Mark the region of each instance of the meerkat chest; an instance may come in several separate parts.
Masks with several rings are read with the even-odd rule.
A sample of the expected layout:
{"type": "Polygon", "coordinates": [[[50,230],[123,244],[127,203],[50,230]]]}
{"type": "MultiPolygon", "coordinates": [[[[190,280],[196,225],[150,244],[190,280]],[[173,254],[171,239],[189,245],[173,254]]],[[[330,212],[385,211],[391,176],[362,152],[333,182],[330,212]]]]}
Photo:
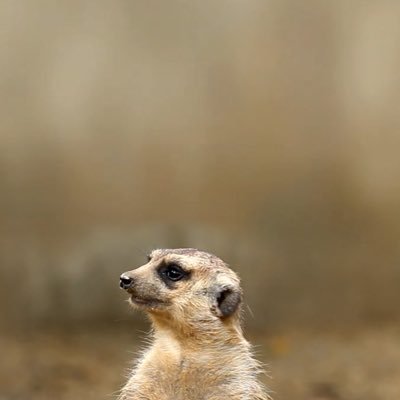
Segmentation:
{"type": "Polygon", "coordinates": [[[128,400],[187,400],[191,399],[206,400],[219,400],[226,399],[228,384],[228,375],[229,366],[219,364],[215,359],[210,357],[205,354],[200,354],[188,356],[175,357],[170,354],[157,354],[153,353],[141,363],[133,374],[128,385],[130,396],[126,396],[128,400]]]}

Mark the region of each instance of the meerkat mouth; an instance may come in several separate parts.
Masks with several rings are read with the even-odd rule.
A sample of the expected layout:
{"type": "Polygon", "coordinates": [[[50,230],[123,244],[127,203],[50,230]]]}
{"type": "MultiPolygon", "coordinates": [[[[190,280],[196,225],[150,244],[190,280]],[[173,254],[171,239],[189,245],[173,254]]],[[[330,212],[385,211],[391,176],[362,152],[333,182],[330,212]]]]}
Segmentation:
{"type": "Polygon", "coordinates": [[[151,298],[144,298],[136,296],[132,294],[129,299],[129,302],[133,305],[142,306],[148,308],[159,308],[166,304],[165,303],[157,299],[151,298]]]}

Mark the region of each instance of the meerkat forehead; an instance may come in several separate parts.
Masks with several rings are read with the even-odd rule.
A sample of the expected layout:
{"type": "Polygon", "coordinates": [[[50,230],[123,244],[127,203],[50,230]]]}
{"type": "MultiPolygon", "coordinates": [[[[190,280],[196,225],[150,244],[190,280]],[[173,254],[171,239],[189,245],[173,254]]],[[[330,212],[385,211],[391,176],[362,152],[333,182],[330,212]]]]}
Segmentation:
{"type": "Polygon", "coordinates": [[[228,268],[228,265],[222,260],[218,257],[210,253],[193,248],[180,248],[176,249],[156,249],[152,251],[149,255],[149,259],[153,260],[162,259],[175,260],[173,259],[182,260],[195,267],[195,266],[204,267],[217,267],[228,268]]]}

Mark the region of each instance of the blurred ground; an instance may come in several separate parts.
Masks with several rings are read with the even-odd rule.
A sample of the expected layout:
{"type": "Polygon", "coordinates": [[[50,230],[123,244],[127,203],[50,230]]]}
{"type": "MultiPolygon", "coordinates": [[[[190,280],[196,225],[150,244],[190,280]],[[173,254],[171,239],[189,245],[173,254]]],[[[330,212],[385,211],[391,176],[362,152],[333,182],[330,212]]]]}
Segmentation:
{"type": "MultiPolygon", "coordinates": [[[[265,378],[266,383],[274,393],[273,398],[277,400],[398,400],[400,396],[400,327],[388,326],[357,330],[343,330],[339,332],[316,332],[294,331],[277,334],[251,335],[250,340],[255,344],[259,359],[268,364],[270,378],[265,378]]],[[[2,358],[0,366],[0,400],[70,400],[83,399],[87,400],[114,399],[118,389],[124,381],[124,376],[139,347],[143,346],[144,333],[128,326],[123,327],[65,332],[51,331],[36,333],[25,332],[18,335],[3,335],[0,339],[2,358]]]]}

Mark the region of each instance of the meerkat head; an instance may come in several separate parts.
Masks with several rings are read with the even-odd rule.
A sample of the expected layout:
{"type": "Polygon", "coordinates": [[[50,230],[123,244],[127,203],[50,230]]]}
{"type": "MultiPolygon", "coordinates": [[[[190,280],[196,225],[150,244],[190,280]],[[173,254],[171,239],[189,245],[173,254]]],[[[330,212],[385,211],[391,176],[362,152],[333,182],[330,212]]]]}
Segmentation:
{"type": "Polygon", "coordinates": [[[153,319],[161,319],[175,326],[182,326],[187,324],[206,325],[214,322],[236,320],[238,316],[242,295],[239,278],[222,260],[211,254],[194,249],[159,249],[153,251],[148,257],[148,262],[144,265],[131,271],[123,273],[120,278],[120,287],[130,294],[130,303],[135,307],[143,310],[150,314],[153,319]]]}

